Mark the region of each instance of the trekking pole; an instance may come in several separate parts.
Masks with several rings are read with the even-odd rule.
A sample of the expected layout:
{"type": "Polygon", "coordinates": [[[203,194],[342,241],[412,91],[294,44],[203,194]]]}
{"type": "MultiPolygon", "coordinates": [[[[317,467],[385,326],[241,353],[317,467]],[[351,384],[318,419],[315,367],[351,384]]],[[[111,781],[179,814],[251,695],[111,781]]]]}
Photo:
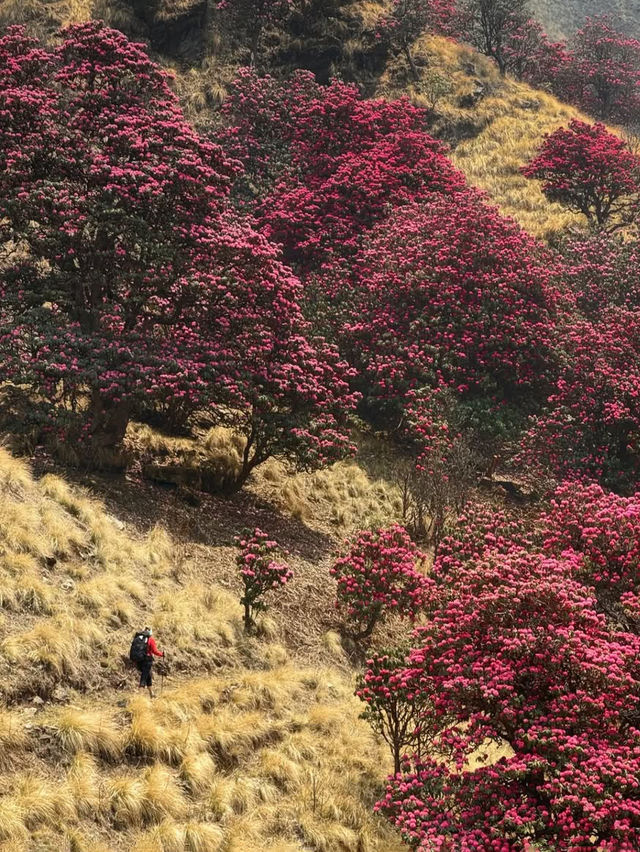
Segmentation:
{"type": "Polygon", "coordinates": [[[165,675],[167,655],[165,650],[163,657],[163,664],[161,672],[161,696],[163,693],[164,679],[165,675]]]}

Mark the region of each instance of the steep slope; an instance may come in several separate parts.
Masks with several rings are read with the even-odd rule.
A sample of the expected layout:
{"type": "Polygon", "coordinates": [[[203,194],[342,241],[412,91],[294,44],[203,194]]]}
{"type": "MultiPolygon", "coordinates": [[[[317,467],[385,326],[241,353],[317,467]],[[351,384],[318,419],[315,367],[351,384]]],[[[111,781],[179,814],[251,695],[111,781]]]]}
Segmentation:
{"type": "MultiPolygon", "coordinates": [[[[493,62],[469,48],[443,38],[425,35],[414,45],[415,60],[423,76],[417,85],[409,76],[403,57],[392,58],[374,74],[363,64],[359,73],[369,95],[394,98],[405,95],[434,110],[433,132],[453,146],[452,158],[472,184],[485,191],[498,206],[534,234],[548,240],[579,219],[556,205],[548,204],[536,184],[521,177],[519,169],[532,157],[543,137],[580,114],[554,97],[513,80],[501,78],[493,62]]],[[[35,31],[51,32],[59,25],[99,16],[133,36],[148,40],[156,56],[164,61],[174,73],[176,87],[188,117],[204,130],[217,120],[217,109],[241,59],[230,55],[217,28],[217,21],[210,4],[186,0],[162,0],[152,4],[124,3],[119,0],[59,0],[51,5],[35,0],[24,3],[8,0],[0,8],[0,22],[23,21],[35,31]]],[[[386,4],[372,0],[360,0],[344,6],[361,38],[350,38],[343,46],[345,55],[359,56],[367,37],[371,35],[386,4]]],[[[577,2],[566,6],[542,9],[549,23],[579,20],[566,9],[577,9],[577,2]]],[[[631,4],[627,4],[629,21],[636,14],[631,4]]]]}
{"type": "MultiPolygon", "coordinates": [[[[7,850],[135,850],[139,852],[234,852],[279,852],[345,850],[355,852],[399,852],[401,845],[385,826],[371,815],[371,807],[389,760],[359,715],[350,672],[335,636],[323,637],[325,666],[296,663],[296,654],[276,641],[279,630],[273,619],[262,622],[260,638],[248,638],[242,633],[238,598],[216,584],[234,553],[223,546],[215,559],[204,560],[206,541],[190,552],[158,527],[143,535],[106,512],[102,505],[50,473],[35,481],[26,466],[2,450],[0,454],[0,570],[2,577],[0,636],[0,689],[5,702],[0,735],[0,845],[7,850]],[[160,643],[170,650],[170,676],[156,702],[135,694],[135,672],[126,672],[122,659],[133,629],[147,620],[153,623],[160,643]]],[[[143,511],[153,508],[150,490],[143,511]]]]}
{"type": "Polygon", "coordinates": [[[564,104],[552,96],[511,79],[502,78],[493,62],[469,48],[440,37],[423,36],[414,48],[416,61],[423,70],[423,80],[416,85],[409,80],[404,60],[399,58],[391,62],[381,80],[377,94],[387,97],[396,97],[407,94],[419,104],[434,109],[434,132],[452,145],[451,157],[472,184],[485,191],[503,213],[514,218],[529,232],[545,239],[551,239],[565,229],[578,222],[579,218],[558,205],[547,203],[536,182],[523,178],[519,169],[530,160],[540,145],[545,133],[550,133],[581,115],[576,109],[564,104]],[[441,94],[434,103],[434,92],[441,94]]]}

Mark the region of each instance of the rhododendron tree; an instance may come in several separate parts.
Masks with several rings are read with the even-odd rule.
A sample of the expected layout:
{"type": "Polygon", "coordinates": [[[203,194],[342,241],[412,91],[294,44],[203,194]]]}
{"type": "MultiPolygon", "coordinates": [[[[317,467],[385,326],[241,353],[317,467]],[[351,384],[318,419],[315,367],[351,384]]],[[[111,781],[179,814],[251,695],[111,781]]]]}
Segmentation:
{"type": "Polygon", "coordinates": [[[258,611],[264,611],[267,607],[263,598],[266,593],[281,588],[293,578],[293,572],[282,560],[286,555],[275,541],[257,527],[253,532],[249,531],[235,540],[240,551],[235,559],[244,585],[243,595],[239,602],[244,606],[244,624],[245,632],[250,632],[255,625],[254,615],[258,611]]]}
{"type": "Polygon", "coordinates": [[[348,551],[334,562],[330,572],[337,580],[337,605],[345,607],[349,621],[349,627],[356,639],[365,639],[370,637],[375,627],[391,613],[413,620],[426,602],[432,585],[430,580],[418,570],[418,566],[426,557],[416,546],[402,527],[395,525],[388,528],[362,532],[349,546],[348,551]]]}
{"type": "Polygon", "coordinates": [[[611,133],[601,124],[590,125],[576,119],[566,128],[561,128],[547,136],[538,154],[522,171],[524,176],[542,181],[542,190],[546,197],[586,216],[588,220],[599,227],[618,228],[627,222],[637,203],[637,195],[640,182],[640,158],[630,151],[624,141],[611,133]]]}
{"type": "Polygon", "coordinates": [[[528,18],[527,11],[527,0],[464,0],[462,6],[467,38],[484,54],[494,59],[500,70],[501,74],[505,74],[507,70],[507,59],[505,55],[505,48],[511,32],[516,29],[528,18]]]}
{"type": "Polygon", "coordinates": [[[345,420],[356,400],[348,391],[349,371],[329,344],[313,339],[300,310],[301,284],[280,261],[278,251],[232,209],[227,198],[237,169],[220,148],[198,137],[186,122],[165,76],[140,46],[129,42],[121,33],[90,23],[70,28],[57,48],[46,51],[17,28],[1,39],[0,104],[0,224],[3,239],[17,245],[16,260],[6,266],[1,287],[0,356],[5,375],[16,384],[29,387],[47,428],[59,430],[62,439],[84,451],[117,446],[135,410],[161,405],[185,417],[196,408],[208,407],[220,420],[244,431],[247,441],[241,480],[268,454],[280,453],[309,467],[340,455],[350,446],[345,420]]]}
{"type": "Polygon", "coordinates": [[[361,715],[385,741],[389,745],[394,762],[394,770],[397,774],[401,768],[401,759],[405,753],[419,755],[421,751],[421,741],[428,723],[426,716],[432,698],[408,677],[404,651],[397,649],[376,653],[366,661],[367,668],[357,681],[356,695],[366,704],[366,708],[361,715]]]}
{"type": "Polygon", "coordinates": [[[636,118],[640,104],[640,42],[616,30],[610,17],[600,16],[588,19],[585,25],[573,38],[569,46],[571,65],[563,93],[572,101],[596,117],[607,121],[623,123],[636,118]]]}
{"type": "Polygon", "coordinates": [[[640,470],[640,317],[637,311],[611,307],[603,313],[599,321],[575,320],[562,330],[560,355],[561,367],[557,384],[541,414],[537,416],[524,439],[522,461],[529,464],[531,470],[548,470],[558,477],[588,477],[620,492],[636,486],[640,470]]]}
{"type": "Polygon", "coordinates": [[[319,285],[330,297],[328,311],[334,315],[342,350],[349,362],[358,368],[363,389],[371,407],[380,410],[381,402],[403,401],[410,390],[449,388],[465,409],[466,425],[489,440],[507,431],[512,411],[544,401],[553,374],[551,353],[554,304],[553,270],[555,261],[545,249],[469,190],[452,199],[434,195],[427,204],[404,206],[375,228],[348,272],[340,266],[327,269],[319,285]]]}
{"type": "Polygon", "coordinates": [[[541,25],[533,19],[528,19],[508,31],[503,50],[505,67],[508,73],[536,87],[556,90],[561,87],[570,60],[565,42],[551,42],[541,25]]]}
{"type": "Polygon", "coordinates": [[[417,849],[497,849],[524,850],[532,847],[573,850],[595,848],[632,852],[640,836],[640,731],[637,726],[640,686],[637,658],[640,641],[635,635],[610,632],[590,590],[574,579],[582,557],[569,552],[560,558],[525,552],[514,544],[501,554],[487,549],[481,559],[459,563],[455,575],[447,568],[442,578],[439,560],[433,570],[439,593],[432,595],[429,624],[418,632],[416,649],[409,656],[406,677],[434,698],[428,716],[436,733],[421,758],[406,762],[377,806],[400,830],[411,847],[417,849]],[[498,746],[498,756],[491,756],[490,744],[498,746]]]}
{"type": "Polygon", "coordinates": [[[447,31],[452,24],[455,16],[455,2],[451,0],[393,0],[389,13],[383,17],[378,26],[377,36],[386,43],[392,52],[404,55],[415,80],[420,80],[420,74],[413,57],[412,48],[417,38],[428,30],[447,31]]]}

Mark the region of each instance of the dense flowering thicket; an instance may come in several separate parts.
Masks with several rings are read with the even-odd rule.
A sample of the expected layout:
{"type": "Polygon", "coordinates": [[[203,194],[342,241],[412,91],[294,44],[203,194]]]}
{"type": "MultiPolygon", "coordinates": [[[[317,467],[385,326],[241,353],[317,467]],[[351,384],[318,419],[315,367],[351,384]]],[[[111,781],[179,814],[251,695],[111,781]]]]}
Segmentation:
{"type": "Polygon", "coordinates": [[[244,621],[245,631],[249,632],[254,625],[254,615],[257,611],[267,609],[263,597],[267,592],[276,590],[287,584],[293,578],[293,571],[281,559],[286,555],[276,542],[257,527],[253,532],[249,532],[235,540],[240,551],[235,559],[244,585],[243,595],[239,602],[244,606],[244,621]]]}
{"type": "Polygon", "coordinates": [[[358,638],[368,638],[379,623],[391,612],[413,620],[421,608],[425,606],[431,587],[431,581],[418,570],[417,565],[426,558],[418,549],[402,527],[395,525],[375,532],[364,531],[350,544],[348,552],[336,559],[330,572],[337,580],[337,605],[344,607],[349,619],[348,624],[358,638]]]}
{"type": "Polygon", "coordinates": [[[545,529],[544,549],[549,553],[561,555],[571,550],[580,555],[577,577],[594,588],[599,602],[606,612],[619,621],[626,615],[625,627],[640,634],[640,494],[626,498],[604,491],[600,486],[566,483],[557,489],[552,498],[550,508],[543,518],[545,529]]]}
{"type": "Polygon", "coordinates": [[[537,156],[522,170],[524,175],[542,181],[542,190],[547,198],[585,215],[589,221],[600,227],[618,228],[625,224],[636,213],[638,192],[640,185],[640,158],[629,150],[625,142],[611,133],[601,124],[590,125],[574,119],[567,128],[561,128],[547,136],[537,156]]]}
{"type": "Polygon", "coordinates": [[[247,442],[241,478],[274,451],[310,467],[340,456],[350,448],[345,419],[357,400],[348,390],[349,371],[328,343],[314,340],[300,310],[301,284],[280,261],[277,251],[227,204],[237,166],[218,147],[198,137],[184,119],[164,73],[150,61],[143,49],[117,32],[91,23],[67,29],[59,47],[47,51],[15,27],[0,41],[0,219],[3,239],[16,244],[15,260],[6,268],[1,289],[0,356],[6,376],[16,383],[30,386],[42,404],[46,426],[91,448],[117,445],[137,407],[158,404],[183,418],[196,408],[208,407],[245,434],[247,442]]]}
{"type": "Polygon", "coordinates": [[[305,272],[332,257],[350,256],[359,245],[362,235],[393,208],[437,192],[451,194],[462,190],[466,181],[446,157],[444,147],[425,132],[426,112],[403,100],[389,102],[363,99],[355,87],[335,80],[327,87],[318,86],[308,72],[299,72],[284,83],[243,70],[237,80],[225,108],[229,127],[221,140],[227,149],[246,166],[248,189],[253,195],[251,207],[266,234],[284,246],[285,257],[305,272]]]}
{"type": "Polygon", "coordinates": [[[571,299],[570,312],[576,308],[581,316],[591,321],[600,321],[605,310],[611,307],[627,308],[632,311],[640,309],[640,248],[637,239],[621,238],[603,231],[597,231],[589,234],[572,237],[563,248],[563,281],[571,299]]]}
{"type": "Polygon", "coordinates": [[[539,462],[546,464],[559,478],[579,476],[595,479],[611,488],[624,491],[637,486],[640,470],[640,313],[613,307],[603,311],[600,321],[575,320],[563,330],[560,356],[561,367],[557,384],[542,414],[536,418],[524,440],[523,460],[534,469],[539,462]]]}
{"type": "MultiPolygon", "coordinates": [[[[562,550],[561,555],[524,550],[518,536],[511,540],[508,519],[461,520],[462,539],[450,538],[433,569],[436,591],[430,596],[429,625],[416,632],[416,649],[409,655],[403,681],[430,701],[423,734],[430,737],[420,756],[406,761],[377,806],[401,831],[414,849],[524,850],[531,847],[570,850],[602,849],[632,852],[640,836],[640,729],[640,674],[637,661],[640,641],[636,635],[610,628],[590,587],[582,584],[587,557],[603,552],[590,529],[594,512],[601,513],[608,501],[592,491],[571,504],[571,485],[557,495],[557,505],[548,522],[547,551],[562,550]],[[492,742],[499,745],[505,756],[483,761],[480,757],[492,742]],[[574,542],[577,505],[587,512],[578,521],[584,528],[582,541],[574,542]]],[[[630,508],[618,505],[595,523],[603,536],[607,521],[617,517],[611,540],[630,527],[619,520],[630,508]]],[[[635,545],[617,544],[620,557],[612,556],[611,563],[624,562],[635,545]]],[[[393,677],[402,684],[404,675],[396,670],[393,677]]]]}
{"type": "Polygon", "coordinates": [[[337,316],[343,351],[362,377],[364,394],[373,399],[402,400],[409,392],[426,387],[434,391],[447,386],[466,407],[468,424],[483,430],[491,420],[493,433],[500,432],[501,410],[509,406],[534,406],[544,396],[551,370],[552,317],[554,312],[553,259],[544,249],[470,190],[453,197],[433,196],[427,204],[402,207],[374,230],[346,274],[340,267],[326,271],[323,288],[334,295],[331,309],[337,316]]]}

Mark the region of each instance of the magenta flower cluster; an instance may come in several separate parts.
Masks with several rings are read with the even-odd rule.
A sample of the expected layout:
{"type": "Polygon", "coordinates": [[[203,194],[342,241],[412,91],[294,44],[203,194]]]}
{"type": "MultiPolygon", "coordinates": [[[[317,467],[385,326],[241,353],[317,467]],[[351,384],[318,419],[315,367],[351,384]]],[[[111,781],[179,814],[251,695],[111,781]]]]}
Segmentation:
{"type": "Polygon", "coordinates": [[[433,849],[504,850],[508,852],[538,848],[583,852],[590,849],[633,852],[640,840],[640,639],[636,627],[621,628],[616,606],[625,607],[632,621],[638,586],[638,531],[636,498],[616,498],[596,486],[565,485],[558,490],[546,515],[528,531],[521,518],[474,509],[460,521],[460,532],[446,541],[432,571],[435,585],[428,607],[429,623],[415,633],[415,648],[393,674],[393,683],[429,702],[424,712],[422,752],[406,759],[376,808],[399,828],[410,846],[423,852],[433,849]],[[504,756],[491,757],[489,745],[497,746],[504,756]]]}
{"type": "Polygon", "coordinates": [[[387,528],[361,532],[355,540],[349,544],[347,552],[335,560],[330,572],[337,581],[337,605],[345,609],[348,619],[348,625],[358,638],[368,638],[377,624],[383,620],[391,613],[413,620],[426,603],[430,593],[432,581],[419,570],[418,564],[426,558],[412,541],[405,530],[399,524],[387,528]]]}
{"type": "Polygon", "coordinates": [[[236,543],[240,550],[236,558],[236,563],[240,573],[244,587],[243,595],[241,601],[245,609],[245,629],[252,627],[254,612],[266,609],[266,605],[262,599],[266,593],[283,587],[293,578],[293,571],[280,559],[286,555],[275,540],[257,527],[254,531],[236,539],[236,543]]]}

